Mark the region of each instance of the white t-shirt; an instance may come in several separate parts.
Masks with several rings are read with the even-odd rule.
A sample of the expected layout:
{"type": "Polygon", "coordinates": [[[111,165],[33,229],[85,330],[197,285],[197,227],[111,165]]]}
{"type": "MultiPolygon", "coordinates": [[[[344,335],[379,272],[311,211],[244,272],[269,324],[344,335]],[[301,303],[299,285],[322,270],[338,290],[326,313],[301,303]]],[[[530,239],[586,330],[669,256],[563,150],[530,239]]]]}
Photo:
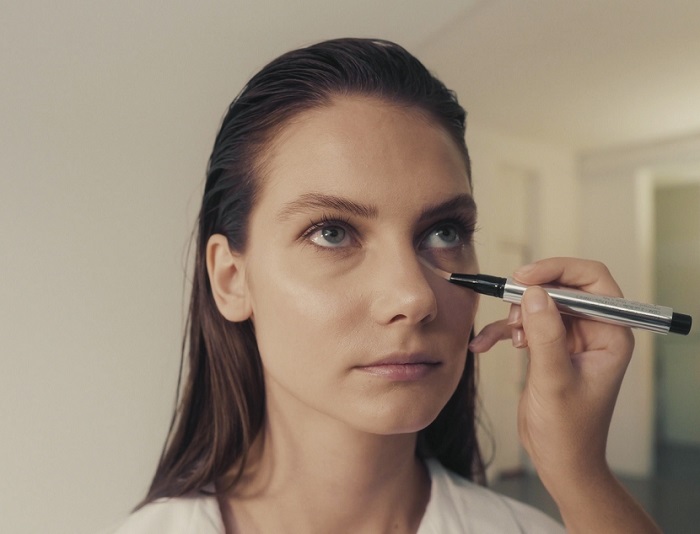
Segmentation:
{"type": "MultiPolygon", "coordinates": [[[[544,534],[565,532],[563,527],[543,512],[468,481],[447,470],[434,459],[427,462],[431,479],[431,496],[417,534],[488,533],[531,533],[544,534]]],[[[161,499],[147,505],[133,514],[115,530],[110,531],[116,534],[223,534],[224,528],[218,503],[215,496],[198,494],[191,497],[161,499]]]]}

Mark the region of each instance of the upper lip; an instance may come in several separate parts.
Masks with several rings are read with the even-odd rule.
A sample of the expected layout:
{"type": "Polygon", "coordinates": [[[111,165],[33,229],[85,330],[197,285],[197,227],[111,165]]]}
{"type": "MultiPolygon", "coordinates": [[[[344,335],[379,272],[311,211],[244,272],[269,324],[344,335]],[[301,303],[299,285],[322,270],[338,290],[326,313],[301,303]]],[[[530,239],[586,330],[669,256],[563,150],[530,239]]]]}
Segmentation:
{"type": "Polygon", "coordinates": [[[368,364],[360,365],[360,367],[368,367],[388,365],[396,365],[437,364],[441,363],[439,359],[435,358],[424,352],[414,352],[410,353],[404,352],[397,352],[381,358],[368,364]]]}

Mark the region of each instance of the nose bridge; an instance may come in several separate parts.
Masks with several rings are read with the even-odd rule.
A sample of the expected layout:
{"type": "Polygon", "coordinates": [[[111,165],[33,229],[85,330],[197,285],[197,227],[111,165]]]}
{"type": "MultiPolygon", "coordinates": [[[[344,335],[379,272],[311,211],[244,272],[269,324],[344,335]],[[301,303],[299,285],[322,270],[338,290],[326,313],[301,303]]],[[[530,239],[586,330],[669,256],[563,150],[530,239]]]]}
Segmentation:
{"type": "Polygon", "coordinates": [[[425,267],[419,262],[417,254],[412,244],[403,244],[395,241],[390,245],[384,246],[376,255],[373,267],[376,285],[376,297],[373,304],[373,313],[377,321],[384,324],[400,321],[416,324],[431,321],[437,314],[437,302],[435,293],[426,276],[425,267]]]}

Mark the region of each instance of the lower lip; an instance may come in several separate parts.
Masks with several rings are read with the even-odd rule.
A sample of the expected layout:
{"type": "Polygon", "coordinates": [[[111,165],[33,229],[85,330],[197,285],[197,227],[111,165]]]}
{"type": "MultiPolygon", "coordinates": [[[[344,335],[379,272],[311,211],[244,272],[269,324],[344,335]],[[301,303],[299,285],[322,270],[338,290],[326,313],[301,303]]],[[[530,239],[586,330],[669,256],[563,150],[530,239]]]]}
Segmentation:
{"type": "Polygon", "coordinates": [[[394,381],[416,381],[424,378],[433,372],[439,367],[439,363],[418,363],[414,364],[387,364],[362,367],[358,368],[359,370],[375,376],[394,381]]]}

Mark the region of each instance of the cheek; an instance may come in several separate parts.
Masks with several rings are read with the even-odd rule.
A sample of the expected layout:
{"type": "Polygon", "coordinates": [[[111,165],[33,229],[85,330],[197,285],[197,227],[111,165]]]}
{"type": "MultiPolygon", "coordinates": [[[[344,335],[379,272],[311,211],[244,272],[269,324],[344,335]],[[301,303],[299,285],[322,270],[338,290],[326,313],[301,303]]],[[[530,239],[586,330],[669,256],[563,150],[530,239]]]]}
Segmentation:
{"type": "Polygon", "coordinates": [[[267,270],[267,274],[248,281],[253,303],[253,319],[263,364],[282,365],[286,368],[298,367],[302,361],[317,363],[337,353],[339,348],[352,342],[347,337],[363,316],[356,304],[357,299],[347,285],[333,283],[332,279],[314,276],[303,270],[289,269],[284,272],[267,270]]]}
{"type": "Polygon", "coordinates": [[[439,318],[443,327],[451,333],[451,337],[457,344],[467,346],[470,333],[474,324],[479,301],[479,295],[471,290],[448,283],[440,283],[436,290],[439,318]]]}

